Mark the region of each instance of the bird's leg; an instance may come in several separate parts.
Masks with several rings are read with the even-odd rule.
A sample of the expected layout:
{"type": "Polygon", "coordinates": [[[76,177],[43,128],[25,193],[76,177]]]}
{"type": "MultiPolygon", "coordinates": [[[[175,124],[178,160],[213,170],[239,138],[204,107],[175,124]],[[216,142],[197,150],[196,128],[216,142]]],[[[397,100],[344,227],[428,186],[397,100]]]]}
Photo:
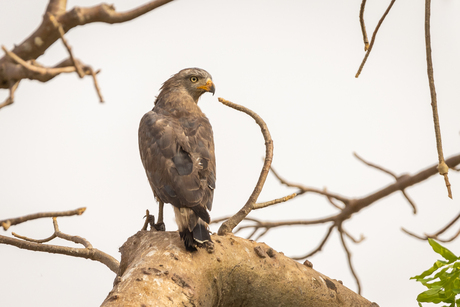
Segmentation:
{"type": "Polygon", "coordinates": [[[158,200],[159,204],[158,220],[154,227],[157,231],[165,231],[165,225],[163,221],[163,217],[164,201],[163,203],[160,199],[159,201],[158,200]]]}

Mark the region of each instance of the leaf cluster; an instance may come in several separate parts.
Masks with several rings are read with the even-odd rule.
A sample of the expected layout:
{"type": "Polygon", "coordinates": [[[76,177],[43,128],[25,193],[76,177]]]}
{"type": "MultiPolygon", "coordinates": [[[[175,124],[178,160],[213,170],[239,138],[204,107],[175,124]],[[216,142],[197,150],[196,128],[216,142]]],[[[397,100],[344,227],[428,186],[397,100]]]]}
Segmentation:
{"type": "Polygon", "coordinates": [[[456,297],[460,292],[460,258],[434,240],[429,238],[429,243],[435,252],[442,256],[446,260],[437,260],[432,267],[421,274],[410,278],[422,283],[422,284],[429,289],[417,295],[417,300],[420,307],[422,302],[439,303],[448,303],[442,307],[460,307],[460,298],[456,299],[456,297]]]}

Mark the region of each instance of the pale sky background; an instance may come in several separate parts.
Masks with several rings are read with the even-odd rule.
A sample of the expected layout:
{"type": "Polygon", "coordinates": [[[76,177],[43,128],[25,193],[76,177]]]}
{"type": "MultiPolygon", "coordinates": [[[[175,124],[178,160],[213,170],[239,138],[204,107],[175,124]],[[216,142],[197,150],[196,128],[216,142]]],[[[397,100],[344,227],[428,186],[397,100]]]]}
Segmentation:
{"type": "MultiPolygon", "coordinates": [[[[61,231],[86,238],[96,247],[120,259],[118,248],[142,227],[145,210],[157,211],[138,153],[137,131],[140,118],[151,109],[161,84],[173,74],[186,67],[199,67],[211,72],[216,86],[216,96],[204,95],[198,104],[212,122],[215,138],[218,173],[212,217],[218,218],[232,214],[244,205],[258,178],[264,153],[263,139],[259,128],[251,118],[218,103],[218,96],[246,106],[258,113],[268,124],[275,146],[273,166],[285,179],[352,197],[367,195],[393,182],[392,178],[367,167],[352,156],[354,152],[399,174],[417,172],[437,162],[424,49],[424,3],[416,0],[397,1],[381,28],[373,51],[359,79],[354,78],[364,54],[358,16],[360,1],[329,0],[325,1],[183,0],[168,4],[128,23],[112,25],[98,23],[72,29],[66,36],[78,59],[103,71],[97,76],[106,103],[99,104],[91,78],[78,79],[76,74],[58,76],[50,82],[22,81],[17,91],[15,104],[0,110],[0,220],[37,212],[69,210],[84,206],[88,209],[82,216],[58,218],[61,231]]],[[[346,222],[344,226],[354,237],[365,236],[366,240],[359,244],[348,242],[365,297],[381,306],[418,306],[414,298],[425,288],[409,278],[430,267],[437,257],[426,242],[418,241],[402,233],[401,226],[420,234],[435,232],[449,222],[459,211],[460,181],[459,173],[449,172],[455,200],[447,199],[443,178],[437,175],[407,191],[419,208],[416,216],[399,192],[376,203],[346,222]]],[[[112,288],[114,274],[102,264],[84,259],[22,250],[0,244],[0,294],[2,306],[98,306],[112,288]]],[[[460,17],[460,3],[456,1],[432,1],[432,34],[434,65],[445,157],[460,153],[460,17]]],[[[48,1],[0,1],[0,42],[10,50],[33,32],[40,23],[48,1]]],[[[328,227],[289,227],[273,230],[260,240],[291,257],[306,254],[318,245],[328,227]]],[[[319,218],[336,212],[323,197],[306,195],[290,202],[255,212],[249,216],[271,221],[319,218]]],[[[338,236],[335,231],[323,251],[309,259],[318,271],[357,290],[338,236]]],[[[11,231],[34,238],[48,237],[53,231],[51,219],[43,219],[13,227],[1,235],[11,235],[11,231]]],[[[369,37],[390,1],[369,1],[365,13],[369,37]]],[[[270,174],[259,200],[266,201],[295,192],[283,186],[270,174]]],[[[38,61],[52,66],[68,56],[65,49],[58,40],[38,61]]],[[[118,10],[130,9],[145,1],[119,0],[113,2],[118,10]]],[[[169,204],[165,218],[168,230],[177,230],[169,204]]],[[[69,1],[68,7],[97,5],[98,1],[69,1]]],[[[460,254],[459,240],[447,245],[455,254],[460,254]]],[[[76,245],[56,239],[53,244],[76,245]]],[[[4,89],[0,94],[2,102],[8,95],[4,89]]],[[[448,235],[458,230],[458,224],[448,235]]]]}

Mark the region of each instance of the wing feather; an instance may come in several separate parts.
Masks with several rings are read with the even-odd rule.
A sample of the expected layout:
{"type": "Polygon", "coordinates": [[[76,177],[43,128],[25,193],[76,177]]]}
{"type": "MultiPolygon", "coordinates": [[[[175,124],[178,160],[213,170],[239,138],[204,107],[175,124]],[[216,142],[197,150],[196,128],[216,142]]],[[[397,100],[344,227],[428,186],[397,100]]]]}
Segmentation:
{"type": "Polygon", "coordinates": [[[139,131],[139,144],[142,161],[155,196],[166,203],[170,203],[179,208],[186,207],[190,208],[205,221],[209,223],[209,214],[205,211],[212,208],[213,191],[215,187],[216,169],[213,138],[211,125],[205,116],[185,117],[178,119],[151,111],[144,115],[141,121],[139,131]]]}

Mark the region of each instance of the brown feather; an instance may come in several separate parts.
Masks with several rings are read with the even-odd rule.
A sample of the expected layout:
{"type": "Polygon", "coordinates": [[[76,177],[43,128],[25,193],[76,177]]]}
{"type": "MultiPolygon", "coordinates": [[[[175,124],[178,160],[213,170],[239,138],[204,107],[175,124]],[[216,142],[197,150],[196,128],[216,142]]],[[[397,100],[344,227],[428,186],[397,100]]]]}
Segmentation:
{"type": "Polygon", "coordinates": [[[216,168],[212,127],[206,117],[201,111],[197,104],[198,99],[205,90],[211,83],[214,92],[214,86],[211,81],[211,77],[206,71],[198,69],[184,69],[165,82],[157,99],[153,110],[145,114],[140,123],[139,132],[139,145],[141,157],[147,176],[155,197],[165,203],[170,203],[175,207],[176,221],[187,249],[193,250],[195,242],[190,243],[192,237],[200,242],[210,240],[209,235],[202,235],[210,220],[207,210],[211,210],[216,177],[216,168]],[[197,77],[196,85],[190,81],[192,76],[197,77]],[[200,238],[193,237],[194,234],[200,238]]]}

